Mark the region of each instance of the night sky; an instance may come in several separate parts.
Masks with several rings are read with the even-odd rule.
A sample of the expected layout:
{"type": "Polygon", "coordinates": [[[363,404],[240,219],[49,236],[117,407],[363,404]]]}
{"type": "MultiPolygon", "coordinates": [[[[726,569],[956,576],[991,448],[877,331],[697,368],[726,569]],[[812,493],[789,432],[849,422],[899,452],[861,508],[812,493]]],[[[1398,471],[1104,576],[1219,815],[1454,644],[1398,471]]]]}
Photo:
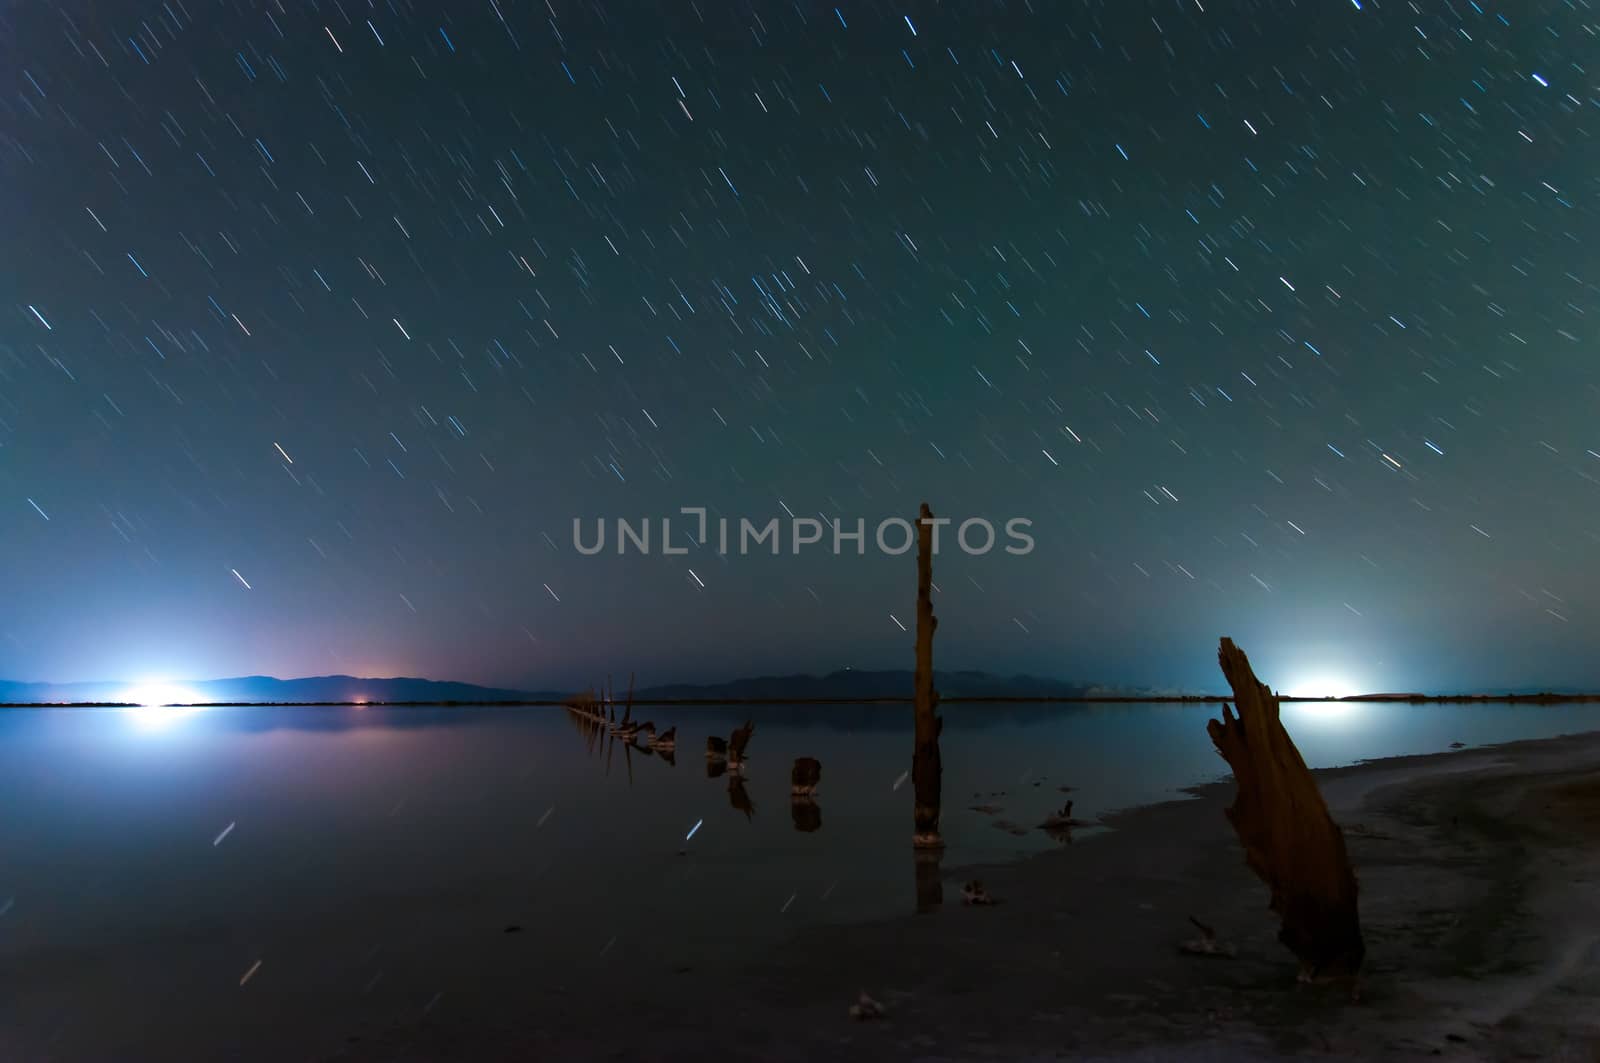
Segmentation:
{"type": "Polygon", "coordinates": [[[1160,687],[1217,688],[1216,636],[1231,634],[1280,689],[1447,689],[1598,685],[1600,443],[1596,340],[1600,101],[1590,70],[1600,24],[1586,3],[1362,0],[831,4],[659,2],[38,3],[0,14],[0,676],[52,681],[336,673],[418,675],[544,688],[637,671],[640,683],[912,664],[914,563],[910,555],[720,556],[683,538],[687,556],[579,556],[572,519],[660,518],[697,504],[734,519],[911,517],[924,499],[943,517],[1033,520],[1030,556],[940,550],[938,664],[1160,687]]]}

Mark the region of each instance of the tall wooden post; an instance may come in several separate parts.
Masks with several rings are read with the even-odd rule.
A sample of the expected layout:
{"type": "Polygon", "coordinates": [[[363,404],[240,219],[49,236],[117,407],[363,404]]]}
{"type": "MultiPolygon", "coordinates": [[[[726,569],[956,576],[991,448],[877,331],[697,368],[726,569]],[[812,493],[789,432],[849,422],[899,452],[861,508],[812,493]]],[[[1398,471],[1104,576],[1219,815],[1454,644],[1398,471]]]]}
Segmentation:
{"type": "Polygon", "coordinates": [[[1310,772],[1281,722],[1277,697],[1255,677],[1245,654],[1226,637],[1219,647],[1219,664],[1234,693],[1239,715],[1235,718],[1224,703],[1222,721],[1207,720],[1208,735],[1232,769],[1237,786],[1236,800],[1225,812],[1245,849],[1247,863],[1271,890],[1270,908],[1282,918],[1279,940],[1301,960],[1301,979],[1335,975],[1355,976],[1365,956],[1357,903],[1357,884],[1340,827],[1334,822],[1310,772]]]}
{"type": "Polygon", "coordinates": [[[937,714],[938,693],[933,686],[932,640],[937,626],[931,599],[933,516],[926,502],[921,505],[918,526],[916,633],[916,664],[914,688],[915,743],[912,773],[914,792],[914,846],[920,848],[943,848],[940,830],[941,778],[942,773],[939,746],[942,721],[937,714]]]}

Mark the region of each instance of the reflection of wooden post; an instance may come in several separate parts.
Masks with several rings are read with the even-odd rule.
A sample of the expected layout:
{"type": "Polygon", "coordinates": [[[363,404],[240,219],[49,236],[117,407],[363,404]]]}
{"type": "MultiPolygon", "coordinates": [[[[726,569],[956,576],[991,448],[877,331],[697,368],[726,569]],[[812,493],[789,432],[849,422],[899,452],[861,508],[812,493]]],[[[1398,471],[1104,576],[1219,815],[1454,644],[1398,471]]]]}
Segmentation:
{"type": "Polygon", "coordinates": [[[917,848],[913,852],[917,901],[916,910],[920,915],[936,911],[942,906],[943,897],[941,861],[943,854],[942,848],[917,848]]]}
{"type": "Polygon", "coordinates": [[[815,832],[821,828],[821,817],[820,808],[816,801],[808,796],[792,796],[791,801],[791,814],[794,830],[801,832],[815,832]]]}
{"type": "Polygon", "coordinates": [[[729,786],[728,791],[732,807],[746,815],[747,820],[754,816],[755,806],[750,798],[743,777],[733,773],[729,778],[729,786]]]}
{"type": "Polygon", "coordinates": [[[939,745],[942,722],[937,714],[938,694],[933,685],[932,642],[937,623],[931,601],[933,516],[927,503],[922,503],[918,525],[916,635],[916,664],[914,690],[915,743],[912,774],[914,787],[914,846],[921,848],[940,848],[943,844],[940,829],[940,809],[941,767],[939,745]]]}
{"type": "Polygon", "coordinates": [[[1227,638],[1220,640],[1219,664],[1236,697],[1238,718],[1224,704],[1222,721],[1208,720],[1207,731],[1220,754],[1230,763],[1237,786],[1236,800],[1226,813],[1245,849],[1247,863],[1271,889],[1270,907],[1283,919],[1278,939],[1300,959],[1302,979],[1322,975],[1355,975],[1365,955],[1357,904],[1357,885],[1340,827],[1334,822],[1310,772],[1280,721],[1278,699],[1252,672],[1246,655],[1227,638]]]}

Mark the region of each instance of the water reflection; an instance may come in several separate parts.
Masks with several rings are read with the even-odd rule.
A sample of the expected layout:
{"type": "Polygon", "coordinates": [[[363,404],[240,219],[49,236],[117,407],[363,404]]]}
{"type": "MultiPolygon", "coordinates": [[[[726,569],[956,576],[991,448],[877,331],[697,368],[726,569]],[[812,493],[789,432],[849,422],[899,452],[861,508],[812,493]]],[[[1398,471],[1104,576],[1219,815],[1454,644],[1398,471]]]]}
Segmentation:
{"type": "Polygon", "coordinates": [[[790,805],[792,822],[796,831],[811,833],[820,830],[822,823],[820,807],[813,798],[802,796],[792,796],[790,805]]]}
{"type": "Polygon", "coordinates": [[[204,711],[202,707],[159,704],[129,706],[118,711],[130,720],[137,729],[144,732],[166,731],[192,716],[204,711]]]}
{"type": "Polygon", "coordinates": [[[917,848],[913,847],[916,901],[916,910],[920,915],[937,911],[943,903],[942,861],[944,853],[944,848],[917,848]]]}
{"type": "Polygon", "coordinates": [[[821,829],[821,813],[815,798],[821,780],[821,762],[812,757],[800,757],[795,760],[791,773],[791,818],[796,831],[811,833],[821,829]]]}
{"type": "MultiPolygon", "coordinates": [[[[235,925],[241,912],[272,911],[288,923],[332,912],[370,924],[373,941],[423,897],[462,898],[417,918],[448,934],[487,911],[587,963],[597,951],[571,939],[577,925],[630,909],[640,889],[659,889],[675,913],[672,927],[636,930],[688,950],[738,914],[741,940],[798,926],[937,909],[960,883],[942,884],[939,855],[914,851],[913,875],[905,874],[906,747],[914,729],[906,705],[657,708],[688,755],[714,737],[705,771],[676,772],[662,741],[618,744],[608,720],[555,709],[324,707],[175,710],[34,710],[0,713],[0,807],[37,809],[35,816],[0,818],[0,901],[17,896],[0,939],[0,963],[17,964],[47,948],[110,949],[113,941],[235,925]],[[729,770],[726,738],[758,716],[763,745],[747,737],[741,771],[729,770]],[[815,792],[796,795],[780,768],[816,759],[815,792]],[[779,908],[798,888],[801,899],[779,918],[779,908]],[[703,819],[684,859],[685,834],[703,819]],[[593,845],[597,829],[616,844],[593,845]]],[[[950,867],[1005,861],[1077,839],[1106,811],[1170,797],[1227,771],[1202,735],[1207,706],[1146,704],[1067,707],[961,704],[942,706],[940,785],[959,797],[938,825],[950,867]],[[1052,813],[1065,814],[1065,830],[1048,830],[1052,813]]],[[[1373,757],[1600,729],[1600,705],[1362,705],[1332,709],[1290,702],[1283,715],[1307,763],[1315,768],[1373,757]]],[[[636,933],[625,926],[618,957],[636,933]]]]}
{"type": "Polygon", "coordinates": [[[741,771],[735,770],[728,773],[728,793],[731,805],[735,810],[743,813],[748,821],[752,819],[756,811],[754,803],[750,797],[745,784],[745,779],[741,771]]]}
{"type": "MultiPolygon", "coordinates": [[[[481,978],[483,942],[525,949],[531,971],[600,970],[607,978],[669,981],[680,966],[742,965],[803,927],[880,919],[959,903],[960,878],[944,882],[942,868],[1001,862],[1062,844],[1109,810],[1170,798],[1227,770],[1203,735],[1207,705],[1068,706],[942,705],[940,786],[960,798],[938,822],[945,849],[913,850],[913,875],[905,874],[906,750],[914,725],[906,705],[657,708],[675,728],[618,749],[609,722],[560,709],[319,707],[182,710],[22,710],[0,713],[0,808],[29,810],[0,820],[0,968],[28,972],[27,993],[0,993],[0,1038],[13,1058],[189,1058],[193,1041],[149,1042],[179,1000],[184,1014],[253,1034],[272,1022],[297,1026],[312,1012],[340,1018],[330,1046],[270,1045],[266,1058],[328,1058],[353,1023],[386,1024],[401,1007],[414,1014],[443,989],[446,1003],[481,978]],[[726,737],[758,716],[763,742],[730,771],[726,737]],[[797,795],[780,766],[817,759],[815,791],[797,795]],[[681,773],[662,743],[669,733],[691,760],[681,773]],[[718,735],[702,777],[692,753],[718,735]],[[238,979],[263,954],[267,962],[242,993],[238,979]],[[1054,812],[1068,820],[1066,831],[1044,830],[1054,812]],[[97,1023],[63,1024],[89,1009],[97,1023]]],[[[1309,767],[1600,729],[1600,705],[1287,705],[1282,715],[1309,767]]]]}
{"type": "Polygon", "coordinates": [[[941,796],[942,772],[939,743],[942,720],[935,716],[931,732],[919,720],[912,772],[914,787],[914,818],[913,854],[916,895],[916,912],[923,914],[934,912],[943,904],[941,865],[944,849],[944,841],[941,825],[942,800],[941,796]]]}
{"type": "Polygon", "coordinates": [[[630,787],[634,782],[633,755],[658,759],[670,767],[675,766],[676,726],[658,735],[653,722],[634,723],[625,719],[621,724],[614,721],[614,709],[608,714],[602,704],[571,704],[564,708],[565,715],[583,737],[587,756],[602,759],[605,774],[609,775],[618,745],[622,750],[625,772],[630,787]]]}

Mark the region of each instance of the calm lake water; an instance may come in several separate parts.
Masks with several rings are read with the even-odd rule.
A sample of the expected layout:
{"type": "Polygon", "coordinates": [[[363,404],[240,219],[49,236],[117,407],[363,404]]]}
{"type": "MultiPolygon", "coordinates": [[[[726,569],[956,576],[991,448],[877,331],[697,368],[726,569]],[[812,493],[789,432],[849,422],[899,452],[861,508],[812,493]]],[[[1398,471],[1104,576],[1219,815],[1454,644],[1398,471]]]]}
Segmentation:
{"type": "MultiPolygon", "coordinates": [[[[679,731],[676,764],[585,733],[565,709],[537,708],[14,710],[0,719],[0,1057],[137,1058],[163,1051],[162,1023],[211,1024],[237,1059],[292,1027],[310,1038],[294,1056],[329,1048],[351,1014],[377,1021],[428,1010],[480,970],[478,951],[515,941],[555,970],[654,974],[739,960],[809,923],[877,918],[914,910],[908,705],[723,708],[649,707],[644,714],[679,731]],[[705,737],[727,734],[747,717],[756,722],[742,783],[707,776],[705,737]],[[799,755],[821,759],[820,826],[791,815],[789,768],[799,755]],[[300,1024],[293,1010],[315,998],[321,1023],[300,1024]]],[[[1163,799],[1226,772],[1203,727],[1219,707],[1148,704],[1056,707],[957,704],[944,707],[944,868],[1009,859],[1061,844],[1033,827],[1070,796],[1078,818],[1163,799]]],[[[1285,722],[1311,766],[1600,729],[1600,706],[1297,704],[1283,706],[1285,722]]],[[[956,901],[960,880],[952,871],[945,896],[956,901]]]]}

